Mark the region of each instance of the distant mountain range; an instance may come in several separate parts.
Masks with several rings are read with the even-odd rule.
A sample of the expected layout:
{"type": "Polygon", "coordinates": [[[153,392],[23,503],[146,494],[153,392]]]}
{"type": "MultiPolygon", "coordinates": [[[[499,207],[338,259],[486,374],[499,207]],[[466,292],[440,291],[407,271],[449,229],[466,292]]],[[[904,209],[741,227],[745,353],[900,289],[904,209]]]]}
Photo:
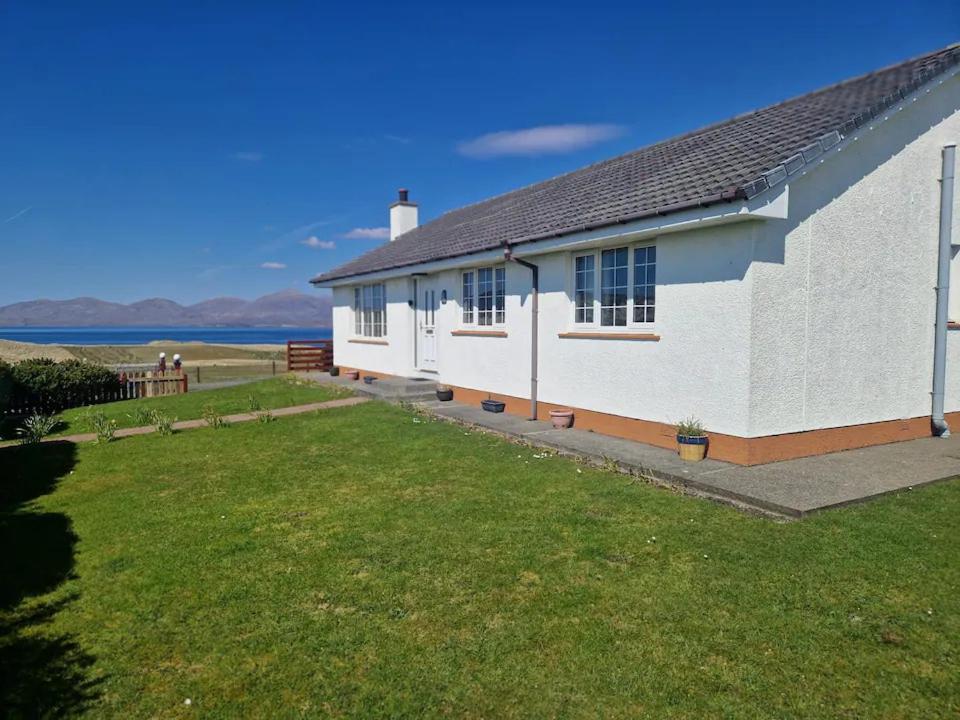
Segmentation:
{"type": "Polygon", "coordinates": [[[88,297],[84,297],[61,301],[41,300],[22,302],[0,307],[0,326],[52,326],[75,327],[104,326],[223,326],[246,327],[292,326],[301,327],[331,327],[331,301],[329,297],[303,293],[295,290],[286,290],[261,297],[251,301],[232,297],[220,297],[185,306],[164,298],[152,298],[129,304],[114,303],[88,297]]]}

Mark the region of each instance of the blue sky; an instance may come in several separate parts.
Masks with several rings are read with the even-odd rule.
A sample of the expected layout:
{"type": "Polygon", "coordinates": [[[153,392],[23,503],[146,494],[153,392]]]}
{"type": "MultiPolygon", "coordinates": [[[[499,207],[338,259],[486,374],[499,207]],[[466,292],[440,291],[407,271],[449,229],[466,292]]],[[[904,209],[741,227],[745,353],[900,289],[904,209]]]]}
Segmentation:
{"type": "Polygon", "coordinates": [[[398,187],[409,187],[425,221],[453,208],[960,40],[960,4],[952,0],[798,3],[562,3],[475,3],[461,10],[453,3],[254,3],[250,2],[68,3],[4,0],[0,13],[0,303],[88,295],[124,302],[160,295],[186,303],[221,295],[252,297],[292,286],[306,291],[309,277],[377,245],[398,187]]]}

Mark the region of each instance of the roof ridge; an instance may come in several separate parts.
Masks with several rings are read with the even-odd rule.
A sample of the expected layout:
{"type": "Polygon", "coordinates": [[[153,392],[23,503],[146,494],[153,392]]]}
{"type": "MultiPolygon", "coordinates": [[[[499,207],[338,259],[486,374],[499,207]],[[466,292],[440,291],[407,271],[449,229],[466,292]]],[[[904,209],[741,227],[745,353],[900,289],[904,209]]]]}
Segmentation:
{"type": "Polygon", "coordinates": [[[793,99],[809,98],[854,82],[861,82],[873,76],[907,65],[940,56],[939,60],[929,69],[920,69],[910,81],[899,85],[864,112],[858,113],[822,135],[814,141],[800,148],[782,162],[764,171],[756,179],[741,184],[738,189],[749,199],[772,187],[798,171],[808,163],[836,144],[843,138],[905,97],[960,62],[960,41],[937,50],[857,76],[793,99]]]}

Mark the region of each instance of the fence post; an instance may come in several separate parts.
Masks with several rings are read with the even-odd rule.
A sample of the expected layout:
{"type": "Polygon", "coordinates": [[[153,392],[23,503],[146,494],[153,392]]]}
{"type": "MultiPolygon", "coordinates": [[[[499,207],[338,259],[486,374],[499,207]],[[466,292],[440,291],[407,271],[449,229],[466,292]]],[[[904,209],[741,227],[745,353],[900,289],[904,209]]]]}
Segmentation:
{"type": "Polygon", "coordinates": [[[272,373],[275,377],[276,373],[276,362],[274,359],[272,362],[272,373]]]}

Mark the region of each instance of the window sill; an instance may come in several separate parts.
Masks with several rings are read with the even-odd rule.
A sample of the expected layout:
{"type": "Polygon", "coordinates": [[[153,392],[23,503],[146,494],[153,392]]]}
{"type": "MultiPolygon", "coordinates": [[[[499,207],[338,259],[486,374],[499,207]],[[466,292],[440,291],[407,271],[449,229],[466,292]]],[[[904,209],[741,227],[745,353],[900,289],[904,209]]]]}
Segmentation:
{"type": "Polygon", "coordinates": [[[451,331],[451,336],[493,337],[497,337],[504,338],[508,336],[507,331],[495,330],[455,330],[451,331]]]}
{"type": "Polygon", "coordinates": [[[960,321],[948,321],[947,325],[947,329],[950,330],[960,330],[960,321]]]}
{"type": "Polygon", "coordinates": [[[378,345],[388,345],[389,343],[387,340],[371,338],[351,338],[346,341],[349,343],[363,344],[378,345]]]}
{"type": "Polygon", "coordinates": [[[564,332],[558,334],[558,338],[581,339],[622,340],[645,341],[659,342],[660,335],[648,332],[564,332]]]}

